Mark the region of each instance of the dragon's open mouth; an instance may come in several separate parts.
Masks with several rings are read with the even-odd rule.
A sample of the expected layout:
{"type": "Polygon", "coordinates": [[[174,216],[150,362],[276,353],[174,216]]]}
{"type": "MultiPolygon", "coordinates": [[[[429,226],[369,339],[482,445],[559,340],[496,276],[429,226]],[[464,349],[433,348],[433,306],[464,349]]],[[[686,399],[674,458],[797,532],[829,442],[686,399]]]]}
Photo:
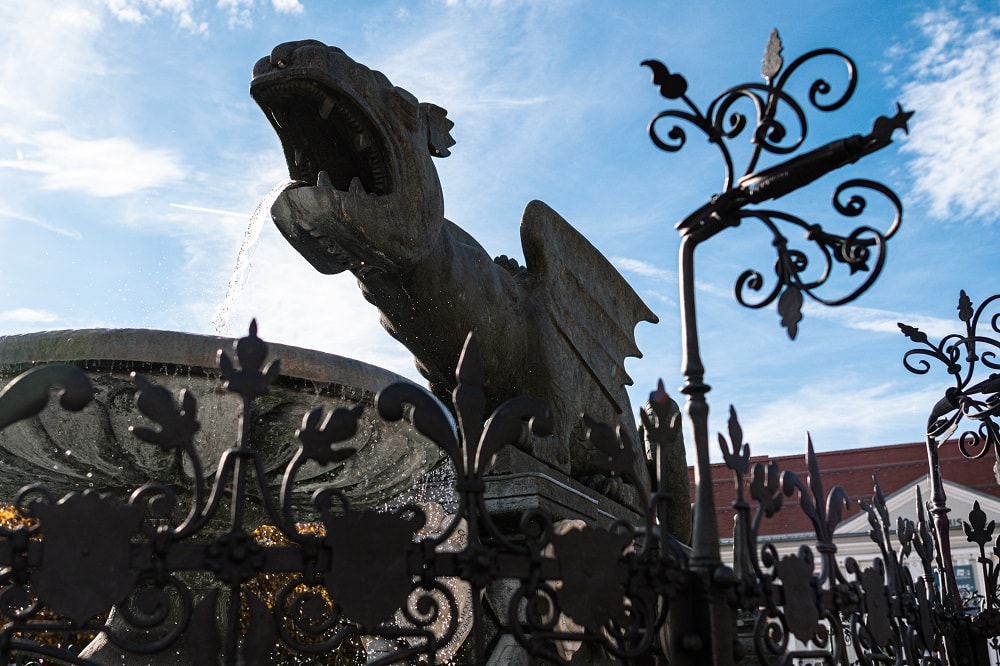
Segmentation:
{"type": "Polygon", "coordinates": [[[291,179],[316,185],[322,171],[329,179],[328,183],[338,190],[383,195],[392,192],[388,154],[380,134],[369,117],[349,97],[334,92],[315,81],[303,79],[288,79],[267,85],[252,86],[251,94],[271,120],[282,143],[291,179]]]}

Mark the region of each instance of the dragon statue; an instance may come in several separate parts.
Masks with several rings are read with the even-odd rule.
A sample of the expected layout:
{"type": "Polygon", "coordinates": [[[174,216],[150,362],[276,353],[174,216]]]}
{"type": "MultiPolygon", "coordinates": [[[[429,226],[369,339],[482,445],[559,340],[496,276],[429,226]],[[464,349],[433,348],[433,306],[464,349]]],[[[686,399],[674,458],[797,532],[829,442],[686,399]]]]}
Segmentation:
{"type": "Polygon", "coordinates": [[[494,259],[466,232],[444,217],[443,195],[432,157],[446,157],[454,141],[445,109],[418,100],[382,75],[352,60],[341,50],[312,40],[281,44],[255,65],[250,91],[279,136],[293,183],[275,200],[270,213],[277,227],[290,244],[322,274],[354,273],[366,298],[379,309],[383,326],[409,349],[432,391],[448,404],[455,385],[455,365],[468,332],[475,332],[481,344],[488,412],[510,398],[525,394],[541,399],[553,409],[554,441],[530,451],[544,462],[599,487],[614,499],[634,506],[638,495],[620,480],[603,476],[581,415],[616,426],[634,455],[633,471],[620,477],[647,492],[651,483],[625,388],[631,381],[622,366],[626,356],[641,356],[632,333],[637,322],[658,320],[610,263],[580,234],[543,202],[533,201],[526,206],[520,227],[526,267],[505,256],[494,259]]]}

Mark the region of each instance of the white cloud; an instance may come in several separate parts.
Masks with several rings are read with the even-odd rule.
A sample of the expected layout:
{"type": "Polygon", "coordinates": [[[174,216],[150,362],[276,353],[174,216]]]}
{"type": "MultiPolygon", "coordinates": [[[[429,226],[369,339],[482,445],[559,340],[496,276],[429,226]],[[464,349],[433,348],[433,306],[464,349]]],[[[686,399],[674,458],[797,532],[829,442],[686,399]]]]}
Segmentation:
{"type": "Polygon", "coordinates": [[[22,145],[20,149],[27,159],[20,160],[0,160],[0,168],[37,173],[42,177],[42,188],[52,190],[72,190],[98,197],[118,196],[147,188],[159,186],[182,179],[185,174],[179,159],[171,150],[143,148],[123,137],[96,139],[79,139],[63,131],[44,131],[33,135],[28,139],[33,145],[22,145]]]}
{"type": "Polygon", "coordinates": [[[49,323],[59,320],[58,316],[53,313],[47,311],[28,308],[17,308],[0,312],[0,321],[23,323],[49,323]]]}
{"type": "Polygon", "coordinates": [[[916,111],[911,124],[911,134],[900,150],[911,156],[909,166],[915,180],[914,190],[929,201],[931,214],[941,219],[981,215],[987,222],[995,219],[1000,208],[1000,153],[995,148],[1000,145],[1000,124],[995,120],[996,109],[1000,107],[1000,17],[940,9],[923,13],[916,22],[924,43],[918,52],[909,54],[908,72],[912,78],[902,86],[905,106],[916,111]]]}
{"type": "Polygon", "coordinates": [[[218,0],[217,5],[219,9],[227,14],[227,23],[229,28],[250,28],[253,24],[251,12],[254,6],[254,0],[218,0]]]}
{"type": "Polygon", "coordinates": [[[297,0],[271,0],[273,9],[278,13],[287,14],[301,14],[305,11],[303,5],[297,0]]]}
{"type": "Polygon", "coordinates": [[[120,21],[128,23],[139,24],[143,23],[151,17],[156,17],[164,15],[170,18],[178,28],[194,33],[201,34],[208,32],[208,22],[196,20],[194,13],[194,4],[192,0],[107,0],[107,8],[114,17],[120,21]]]}

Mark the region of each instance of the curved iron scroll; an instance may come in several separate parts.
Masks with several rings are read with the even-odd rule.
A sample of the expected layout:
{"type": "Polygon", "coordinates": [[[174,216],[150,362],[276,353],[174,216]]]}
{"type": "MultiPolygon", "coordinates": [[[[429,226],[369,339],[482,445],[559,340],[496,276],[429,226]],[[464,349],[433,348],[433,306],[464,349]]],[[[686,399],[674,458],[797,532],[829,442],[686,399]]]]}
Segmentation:
{"type": "Polygon", "coordinates": [[[851,99],[857,84],[857,73],[854,61],[839,50],[827,48],[811,51],[797,58],[783,71],[782,44],[777,30],[772,30],[765,52],[761,73],[764,84],[750,82],[731,87],[713,99],[703,112],[686,93],[688,85],[685,78],[657,60],[642,61],[653,71],[653,81],[664,98],[683,102],[687,110],[668,109],[658,113],[649,124],[649,135],[656,146],[668,152],[677,152],[687,144],[687,134],[682,125],[673,124],[667,132],[665,141],[657,126],[664,119],[677,120],[695,126],[718,149],[725,166],[723,193],[734,188],[736,175],[734,160],[728,144],[749,129],[753,146],[751,155],[743,172],[744,176],[755,171],[763,152],[779,155],[791,154],[801,147],[807,135],[807,116],[802,105],[784,89],[792,75],[808,62],[821,58],[842,62],[846,71],[846,81],[838,94],[830,82],[821,78],[814,80],[809,89],[809,103],[820,112],[831,112],[840,108],[851,99]],[[752,106],[752,122],[745,113],[735,110],[740,101],[752,106]],[[787,123],[779,119],[779,113],[791,114],[795,125],[791,132],[787,123]]]}
{"type": "MultiPolygon", "coordinates": [[[[176,398],[144,377],[135,375],[138,409],[151,423],[130,429],[139,440],[175,456],[190,472],[190,488],[148,482],[124,499],[90,490],[57,498],[41,484],[25,486],[14,503],[28,522],[0,529],[0,659],[16,653],[58,657],[71,663],[90,664],[89,659],[32,639],[71,631],[101,632],[124,653],[151,655],[182,650],[194,664],[215,664],[220,660],[265,663],[276,646],[296,654],[349,654],[365,641],[380,640],[385,654],[371,653],[369,663],[406,663],[452,657],[445,649],[468,630],[456,580],[468,586],[471,605],[473,660],[485,663],[483,590],[503,579],[512,585],[506,611],[512,636],[533,655],[566,664],[583,644],[629,661],[658,651],[656,635],[681,577],[682,553],[659,533],[656,515],[664,500],[654,495],[645,525],[616,524],[610,529],[554,522],[541,511],[528,511],[514,534],[497,526],[486,505],[484,477],[496,452],[531,435],[545,435],[552,426],[548,407],[527,396],[507,401],[486,418],[477,340],[470,335],[459,361],[454,401],[457,429],[439,401],[412,384],[393,384],[376,395],[375,408],[384,420],[406,420],[445,451],[457,471],[458,508],[431,533],[423,532],[428,510],[412,503],[391,511],[354,510],[341,490],[326,488],[313,494],[311,511],[292,510],[292,489],[305,462],[326,465],[348,458],[362,407],[306,413],[296,434],[300,444],[285,468],[280,493],[272,498],[260,456],[250,445],[248,424],[254,419],[254,403],[278,376],[278,362],[266,363],[268,348],[251,322],[249,334],[235,343],[235,358],[221,350],[219,361],[225,388],[241,397],[240,428],[233,447],[223,453],[211,485],[193,440],[200,427],[197,398],[185,390],[176,398]],[[248,522],[245,511],[254,484],[269,525],[265,539],[248,522]],[[269,596],[263,594],[260,579],[271,580],[269,596]],[[188,574],[197,572],[202,583],[194,584],[188,574]]],[[[31,369],[0,394],[0,417],[7,424],[40,412],[54,383],[68,387],[62,404],[77,410],[94,394],[84,373],[71,365],[31,369]]],[[[596,447],[607,454],[609,468],[633,468],[616,457],[627,448],[605,425],[589,423],[596,447]]]]}
{"type": "Polygon", "coordinates": [[[904,335],[919,346],[906,352],[903,359],[904,365],[911,373],[924,375],[932,369],[932,361],[939,363],[951,377],[952,384],[933,408],[928,418],[927,434],[942,443],[955,432],[963,420],[968,419],[975,424],[974,428],[962,432],[959,437],[959,448],[967,458],[980,458],[991,450],[1000,452],[1000,372],[1000,361],[997,356],[1000,346],[1000,311],[997,307],[1000,294],[991,296],[976,307],[963,289],[958,300],[958,318],[965,328],[965,332],[946,335],[936,344],[932,343],[926,334],[917,327],[901,323],[897,324],[904,335]]]}
{"type": "Polygon", "coordinates": [[[765,52],[762,74],[765,83],[746,83],[734,86],[712,100],[703,112],[688,96],[686,79],[657,60],[642,62],[652,70],[654,83],[665,98],[682,102],[687,109],[669,109],[656,114],[647,129],[655,146],[672,153],[686,146],[688,135],[681,124],[672,124],[664,136],[657,126],[667,119],[693,125],[721,152],[725,174],[722,192],[677,224],[682,235],[696,244],[748,219],[760,222],[771,234],[778,255],[773,268],[773,283],[768,287],[762,271],[746,269],[736,281],[736,298],[744,307],[761,308],[777,301],[778,314],[791,339],[796,337],[805,295],[825,305],[840,305],[854,300],[877,279],[885,260],[885,242],[895,234],[903,215],[899,198],[887,187],[871,180],[851,179],[836,187],[832,204],[839,215],[849,218],[861,216],[868,204],[862,190],[882,196],[894,210],[889,223],[860,226],[846,234],[827,232],[820,226],[782,211],[744,208],[782,197],[809,184],[833,170],[856,161],[890,144],[896,128],[907,132],[910,114],[898,106],[894,117],[878,117],[867,135],[851,135],[758,171],[762,155],[791,156],[804,145],[808,129],[806,108],[786,91],[787,82],[808,62],[825,58],[843,63],[847,78],[841,91],[824,78],[815,79],[809,87],[808,105],[823,113],[839,109],[852,97],[857,81],[854,61],[836,49],[816,49],[796,59],[784,69],[781,40],[773,30],[765,52]],[[818,295],[817,289],[826,283],[837,265],[847,266],[850,276],[863,275],[861,283],[844,295],[830,298],[818,295]],[[818,270],[810,266],[809,252],[790,247],[781,226],[799,227],[820,258],[818,270]],[[749,132],[752,151],[742,175],[737,177],[730,143],[749,132]],[[748,103],[753,111],[751,116],[736,110],[738,102],[748,103]],[[791,115],[793,128],[782,118],[791,115]]]}

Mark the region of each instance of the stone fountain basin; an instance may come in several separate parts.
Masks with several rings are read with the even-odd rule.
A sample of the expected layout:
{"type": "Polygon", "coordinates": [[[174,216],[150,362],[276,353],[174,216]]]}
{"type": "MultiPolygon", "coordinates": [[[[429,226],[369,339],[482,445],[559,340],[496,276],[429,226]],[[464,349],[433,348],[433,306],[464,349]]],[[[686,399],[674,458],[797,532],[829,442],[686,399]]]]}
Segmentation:
{"type": "MultiPolygon", "coordinates": [[[[241,406],[240,397],[225,390],[216,362],[218,349],[225,349],[234,359],[232,338],[143,329],[87,329],[54,331],[0,337],[0,380],[4,385],[26,369],[50,362],[72,363],[86,371],[96,390],[96,399],[79,413],[67,412],[52,400],[42,413],[0,431],[0,501],[12,502],[21,486],[40,481],[57,495],[90,488],[126,493],[150,481],[170,484],[180,490],[191,487],[191,464],[185,459],[179,467],[174,455],[137,439],[128,430],[131,425],[152,425],[135,407],[136,387],[129,373],[141,373],[176,396],[184,388],[196,396],[201,427],[194,443],[211,482],[221,453],[237,444],[241,406]]],[[[368,507],[385,503],[406,490],[442,459],[442,451],[405,422],[387,423],[379,419],[372,406],[375,393],[391,383],[409,380],[386,370],[346,357],[278,344],[269,344],[269,360],[280,359],[282,372],[268,394],[255,400],[249,445],[260,455],[266,477],[263,484],[276,499],[286,465],[299,446],[294,434],[307,410],[365,405],[356,436],[342,445],[357,448],[357,453],[344,461],[322,467],[311,461],[300,469],[295,486],[295,505],[303,506],[319,487],[334,487],[343,491],[355,507],[368,507]]]]}

